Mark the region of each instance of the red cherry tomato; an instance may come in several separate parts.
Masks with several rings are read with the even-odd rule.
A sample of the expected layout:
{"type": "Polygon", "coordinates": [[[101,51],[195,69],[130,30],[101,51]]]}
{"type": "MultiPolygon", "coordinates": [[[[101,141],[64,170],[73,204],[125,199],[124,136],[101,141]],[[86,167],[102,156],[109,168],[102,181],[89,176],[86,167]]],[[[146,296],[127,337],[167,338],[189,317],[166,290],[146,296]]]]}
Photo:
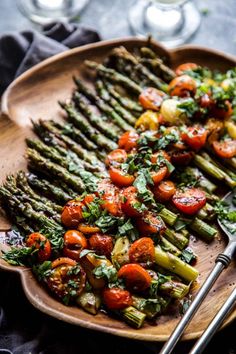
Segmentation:
{"type": "Polygon", "coordinates": [[[153,193],[155,197],[156,200],[161,203],[166,202],[170,200],[174,194],[176,190],[175,184],[171,181],[169,180],[165,180],[167,181],[163,181],[158,185],[153,188],[153,193]]]}
{"type": "Polygon", "coordinates": [[[92,250],[95,250],[96,254],[100,255],[104,255],[108,258],[110,258],[112,250],[113,250],[113,240],[111,236],[96,233],[89,238],[89,245],[92,250]]]}
{"type": "Polygon", "coordinates": [[[52,262],[51,266],[52,268],[53,269],[59,267],[57,266],[65,265],[76,266],[77,262],[74,260],[70,258],[66,257],[60,257],[56,259],[52,262]]]}
{"type": "Polygon", "coordinates": [[[138,207],[140,203],[137,197],[137,189],[133,186],[131,186],[123,190],[121,198],[121,206],[122,210],[127,216],[132,217],[137,217],[141,215],[142,213],[143,212],[139,210],[138,207]]]}
{"type": "Polygon", "coordinates": [[[131,306],[133,302],[132,299],[131,294],[126,290],[119,288],[112,288],[108,289],[108,288],[103,291],[103,300],[106,306],[111,310],[120,310],[126,307],[131,306]]]}
{"type": "Polygon", "coordinates": [[[175,71],[178,76],[182,75],[187,71],[191,71],[198,68],[199,66],[195,63],[193,63],[189,62],[191,63],[184,63],[178,66],[175,70],[175,71]]]}
{"type": "Polygon", "coordinates": [[[197,85],[194,79],[187,75],[183,75],[175,78],[169,83],[169,92],[171,96],[175,96],[184,97],[191,95],[194,95],[196,92],[197,85]]]}
{"type": "Polygon", "coordinates": [[[121,149],[117,149],[112,151],[107,155],[105,162],[107,166],[118,166],[126,161],[127,157],[127,154],[125,150],[121,149]]]}
{"type": "Polygon", "coordinates": [[[102,201],[101,207],[106,210],[111,214],[115,216],[120,216],[122,215],[121,206],[121,202],[119,196],[120,192],[118,188],[112,184],[110,180],[108,179],[103,179],[99,182],[98,187],[98,193],[103,202],[102,201]]]}
{"type": "Polygon", "coordinates": [[[172,199],[174,204],[175,205],[177,209],[186,214],[191,215],[196,214],[206,203],[206,197],[205,193],[201,189],[195,188],[190,188],[183,191],[181,190],[177,190],[172,199]]]}
{"type": "Polygon", "coordinates": [[[143,291],[147,289],[150,285],[152,279],[150,275],[143,267],[138,264],[127,264],[123,266],[122,266],[118,272],[118,277],[120,278],[124,278],[127,288],[131,289],[133,291],[143,291]]]}
{"type": "Polygon", "coordinates": [[[150,172],[153,181],[155,185],[159,184],[167,175],[168,173],[168,169],[165,165],[163,168],[162,166],[159,170],[155,171],[151,171],[151,174],[150,172]]]}
{"type": "Polygon", "coordinates": [[[185,130],[187,130],[186,132],[182,132],[181,137],[184,142],[194,150],[197,151],[199,150],[205,145],[207,137],[207,130],[204,128],[200,126],[194,125],[196,126],[189,127],[185,130]]]}
{"type": "Polygon", "coordinates": [[[82,214],[84,205],[81,201],[71,200],[65,205],[62,211],[61,218],[62,224],[69,228],[76,228],[80,222],[83,218],[83,216],[82,214]]]}
{"type": "Polygon", "coordinates": [[[136,221],[137,226],[141,234],[147,235],[156,234],[161,234],[165,231],[166,227],[164,223],[160,217],[156,216],[153,212],[149,211],[141,218],[138,218],[136,221]]]}
{"type": "Polygon", "coordinates": [[[131,246],[129,250],[129,258],[131,263],[142,263],[153,262],[155,257],[155,254],[154,243],[152,239],[147,237],[142,237],[134,242],[131,246]]]}
{"type": "Polygon", "coordinates": [[[171,155],[171,161],[173,165],[180,166],[187,166],[189,164],[193,157],[194,156],[193,152],[189,151],[173,151],[171,155]]]}
{"type": "Polygon", "coordinates": [[[125,149],[127,152],[137,147],[137,141],[139,138],[139,134],[138,134],[134,131],[127,131],[119,138],[118,145],[120,149],[125,149]]]}
{"type": "Polygon", "coordinates": [[[142,105],[144,109],[148,109],[156,111],[159,111],[161,105],[163,101],[163,99],[168,95],[162,91],[152,87],[147,87],[149,88],[145,88],[141,93],[139,97],[139,101],[141,105],[142,105]]]}
{"type": "Polygon", "coordinates": [[[64,242],[63,253],[65,256],[78,261],[80,257],[80,252],[85,248],[87,248],[87,241],[85,237],[84,237],[82,233],[76,230],[70,230],[65,233],[64,238],[64,242]]]}
{"type": "Polygon", "coordinates": [[[170,157],[167,152],[163,151],[165,150],[161,150],[157,152],[153,154],[152,154],[151,158],[151,162],[154,164],[158,162],[158,158],[159,156],[163,158],[168,161],[170,161],[170,157]]]}
{"type": "Polygon", "coordinates": [[[111,167],[109,170],[109,174],[111,179],[114,184],[120,187],[126,187],[131,186],[135,179],[134,175],[126,174],[120,169],[111,167]]]}
{"type": "Polygon", "coordinates": [[[38,250],[37,256],[39,261],[40,263],[49,259],[51,255],[51,245],[49,240],[43,235],[39,233],[33,233],[31,234],[30,234],[26,241],[26,245],[29,247],[33,247],[38,250]]]}
{"type": "Polygon", "coordinates": [[[222,158],[231,158],[236,156],[236,140],[226,140],[224,141],[219,141],[221,142],[215,141],[212,143],[213,147],[217,155],[222,158]]]}
{"type": "Polygon", "coordinates": [[[211,115],[216,118],[223,119],[227,118],[231,116],[233,112],[232,104],[227,100],[224,103],[225,108],[217,107],[217,105],[214,106],[211,111],[211,115]]]}

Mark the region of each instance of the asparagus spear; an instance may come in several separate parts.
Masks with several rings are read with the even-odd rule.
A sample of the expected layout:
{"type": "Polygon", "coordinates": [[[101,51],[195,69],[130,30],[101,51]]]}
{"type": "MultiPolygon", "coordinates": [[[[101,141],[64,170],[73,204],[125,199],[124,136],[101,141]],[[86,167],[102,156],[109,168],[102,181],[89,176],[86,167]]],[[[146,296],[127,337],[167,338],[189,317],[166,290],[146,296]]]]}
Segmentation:
{"type": "Polygon", "coordinates": [[[218,168],[225,172],[227,174],[234,180],[236,181],[236,174],[232,171],[223,165],[217,160],[216,159],[211,157],[210,155],[205,152],[202,152],[201,156],[213,164],[218,168]]]}
{"type": "Polygon", "coordinates": [[[109,138],[117,142],[117,138],[120,133],[120,129],[118,132],[115,125],[111,123],[106,121],[102,118],[93,112],[88,103],[80,93],[76,92],[73,96],[73,99],[75,104],[82,112],[85,116],[89,118],[90,122],[102,133],[109,138]]]}
{"type": "Polygon", "coordinates": [[[32,149],[28,148],[27,151],[27,157],[29,162],[29,166],[34,169],[50,177],[53,176],[60,179],[70,186],[76,191],[81,194],[85,189],[84,185],[81,179],[77,176],[72,174],[65,169],[65,168],[58,165],[43,157],[36,151],[32,149]]]}
{"type": "Polygon", "coordinates": [[[79,114],[78,113],[73,106],[74,105],[68,104],[60,103],[61,107],[66,111],[68,115],[68,119],[76,126],[82,130],[85,134],[89,136],[92,141],[93,141],[99,146],[109,151],[117,148],[117,144],[113,141],[104,136],[88,123],[86,119],[79,114]]]}
{"type": "Polygon", "coordinates": [[[217,233],[217,230],[206,223],[202,220],[198,219],[200,218],[195,217],[193,221],[189,224],[190,229],[196,232],[196,234],[199,234],[205,241],[210,242],[211,242],[217,233]]]}
{"type": "Polygon", "coordinates": [[[129,111],[122,107],[116,99],[112,97],[108,91],[107,91],[105,86],[102,80],[97,80],[96,85],[97,91],[98,91],[101,98],[113,107],[118,114],[127,121],[130,125],[134,126],[136,119],[129,111]]]}
{"type": "Polygon", "coordinates": [[[176,256],[179,256],[181,253],[180,249],[179,249],[173,244],[164,237],[162,236],[160,236],[159,243],[161,247],[164,251],[169,252],[176,256]]]}
{"type": "Polygon", "coordinates": [[[122,85],[132,92],[138,95],[142,92],[142,88],[136,83],[126,76],[121,74],[114,70],[106,67],[104,65],[96,63],[96,62],[86,60],[85,62],[86,66],[92,69],[96,70],[99,77],[105,78],[115,83],[122,85]]]}
{"type": "Polygon", "coordinates": [[[196,185],[200,186],[202,188],[206,191],[212,194],[216,189],[217,187],[216,185],[204,176],[198,168],[196,168],[188,166],[184,170],[179,176],[179,181],[185,183],[183,182],[190,181],[196,181],[196,185]]]}
{"type": "Polygon", "coordinates": [[[162,293],[171,297],[172,298],[177,299],[181,299],[187,295],[189,291],[190,287],[191,286],[175,281],[171,280],[161,284],[159,288],[162,293]]]}
{"type": "Polygon", "coordinates": [[[130,306],[120,311],[121,316],[124,320],[127,323],[131,326],[137,328],[143,327],[142,326],[146,317],[146,315],[142,312],[138,310],[132,306],[130,306]]]}
{"type": "Polygon", "coordinates": [[[168,241],[169,241],[179,249],[181,250],[185,248],[187,245],[189,241],[185,236],[180,233],[176,232],[173,230],[169,228],[167,228],[164,233],[165,236],[168,241]]]}
{"type": "MultiPolygon", "coordinates": [[[[73,78],[77,86],[79,91],[83,93],[87,98],[97,105],[98,108],[105,113],[108,117],[112,117],[116,125],[120,127],[123,130],[129,130],[133,129],[126,121],[122,119],[122,118],[118,113],[101,98],[95,94],[85,86],[82,82],[82,81],[77,78],[73,78]]],[[[77,96],[78,99],[80,97],[78,96],[77,96]]],[[[76,94],[75,97],[76,98],[76,94]]]]}

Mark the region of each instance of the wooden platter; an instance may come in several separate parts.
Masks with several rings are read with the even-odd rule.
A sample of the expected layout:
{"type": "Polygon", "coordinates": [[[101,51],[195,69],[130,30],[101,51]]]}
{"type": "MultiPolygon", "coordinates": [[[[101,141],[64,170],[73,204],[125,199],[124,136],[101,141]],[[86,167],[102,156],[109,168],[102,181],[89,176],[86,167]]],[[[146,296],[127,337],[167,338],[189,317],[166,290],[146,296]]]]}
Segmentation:
{"type": "MultiPolygon", "coordinates": [[[[7,174],[12,173],[20,169],[26,169],[26,162],[24,158],[25,145],[24,138],[33,134],[31,130],[31,119],[60,119],[61,113],[57,101],[70,97],[73,87],[72,75],[78,75],[84,77],[85,68],[82,62],[86,59],[102,61],[114,47],[123,45],[129,50],[145,45],[146,41],[142,39],[132,38],[126,38],[92,44],[70,50],[48,59],[23,74],[12,83],[5,92],[2,98],[2,115],[0,119],[0,183],[4,180],[7,174]]],[[[166,341],[179,319],[177,312],[169,316],[161,316],[157,321],[156,325],[145,324],[143,328],[138,330],[131,328],[122,322],[111,318],[101,313],[93,316],[76,307],[69,307],[65,306],[51,296],[34,278],[30,270],[24,267],[12,267],[0,258],[0,266],[3,270],[12,271],[19,273],[25,293],[30,302],[39,310],[66,322],[92,329],[110,333],[121,336],[148,341],[166,341]]],[[[183,340],[198,338],[231,292],[236,282],[236,262],[234,261],[224,272],[216,283],[186,331],[183,340]]],[[[169,51],[154,41],[152,49],[162,56],[166,57],[171,67],[175,68],[180,63],[192,61],[207,66],[212,69],[218,69],[224,71],[236,65],[236,58],[217,51],[210,50],[196,46],[185,46],[169,51]]],[[[214,260],[219,252],[224,249],[226,242],[223,235],[219,235],[210,245],[198,240],[191,244],[199,256],[197,267],[200,272],[198,288],[205,279],[214,265],[214,260]]],[[[4,249],[5,230],[9,230],[10,226],[4,215],[0,215],[0,249],[4,249]]],[[[225,325],[231,322],[236,316],[236,309],[226,320],[225,325]]]]}

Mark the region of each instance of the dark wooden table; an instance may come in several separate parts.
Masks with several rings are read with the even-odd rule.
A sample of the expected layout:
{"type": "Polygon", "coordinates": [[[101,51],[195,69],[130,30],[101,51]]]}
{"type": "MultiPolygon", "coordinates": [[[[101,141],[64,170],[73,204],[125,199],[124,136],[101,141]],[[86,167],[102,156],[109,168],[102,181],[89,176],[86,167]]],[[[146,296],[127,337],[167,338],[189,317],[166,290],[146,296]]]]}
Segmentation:
{"type": "MultiPolygon", "coordinates": [[[[161,348],[160,344],[130,340],[87,330],[60,322],[41,313],[32,307],[23,293],[19,279],[16,275],[0,272],[0,353],[29,354],[101,354],[157,354],[161,348]]],[[[195,2],[203,13],[201,26],[198,31],[189,42],[219,49],[232,54],[236,54],[236,0],[199,0],[195,2]]],[[[91,0],[89,4],[80,17],[80,23],[84,24],[96,29],[101,35],[105,39],[132,35],[128,22],[127,13],[134,0],[91,0]]],[[[32,23],[27,20],[17,9],[15,0],[0,0],[0,34],[7,31],[28,29],[33,27],[32,23]]],[[[205,352],[207,354],[236,354],[236,321],[225,329],[216,334],[205,352]]],[[[187,354],[194,342],[179,343],[175,351],[176,354],[187,354]]]]}

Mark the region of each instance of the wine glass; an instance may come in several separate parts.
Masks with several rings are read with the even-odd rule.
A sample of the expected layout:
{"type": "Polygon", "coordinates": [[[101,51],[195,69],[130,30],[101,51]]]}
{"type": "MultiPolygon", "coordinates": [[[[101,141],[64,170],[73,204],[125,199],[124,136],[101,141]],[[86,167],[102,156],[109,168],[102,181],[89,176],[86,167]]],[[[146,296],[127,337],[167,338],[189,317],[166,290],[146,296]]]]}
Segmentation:
{"type": "Polygon", "coordinates": [[[168,47],[174,47],[187,41],[197,30],[200,24],[201,18],[198,10],[192,1],[186,0],[138,0],[131,8],[129,12],[129,19],[130,25],[134,33],[139,36],[145,36],[150,35],[164,44],[168,47]]]}
{"type": "Polygon", "coordinates": [[[38,23],[36,24],[44,25],[56,20],[68,21],[71,19],[76,17],[82,11],[89,1],[90,0],[18,0],[17,4],[21,12],[28,18],[33,22],[38,23]]]}

